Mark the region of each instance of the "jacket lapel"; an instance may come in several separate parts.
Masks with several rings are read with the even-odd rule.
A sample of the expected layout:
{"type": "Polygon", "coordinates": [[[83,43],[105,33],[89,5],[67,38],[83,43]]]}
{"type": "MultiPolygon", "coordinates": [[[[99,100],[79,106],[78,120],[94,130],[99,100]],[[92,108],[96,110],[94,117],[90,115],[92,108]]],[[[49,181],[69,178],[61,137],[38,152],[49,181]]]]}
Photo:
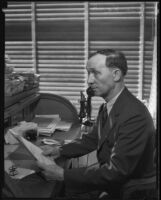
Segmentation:
{"type": "Polygon", "coordinates": [[[98,151],[102,145],[107,138],[109,138],[110,135],[115,133],[114,128],[116,127],[118,118],[120,114],[122,109],[126,104],[126,98],[128,93],[129,93],[126,87],[125,88],[120,95],[113,106],[113,107],[109,115],[110,123],[110,125],[106,124],[105,125],[104,127],[101,126],[102,122],[102,116],[100,112],[100,114],[98,124],[98,139],[99,137],[98,146],[98,151]]]}
{"type": "Polygon", "coordinates": [[[100,119],[98,128],[98,132],[99,138],[98,136],[99,140],[98,145],[98,149],[101,147],[105,140],[105,138],[106,140],[113,131],[117,123],[117,118],[114,116],[109,116],[110,124],[105,124],[105,125],[103,128],[101,125],[101,116],[100,119]]]}

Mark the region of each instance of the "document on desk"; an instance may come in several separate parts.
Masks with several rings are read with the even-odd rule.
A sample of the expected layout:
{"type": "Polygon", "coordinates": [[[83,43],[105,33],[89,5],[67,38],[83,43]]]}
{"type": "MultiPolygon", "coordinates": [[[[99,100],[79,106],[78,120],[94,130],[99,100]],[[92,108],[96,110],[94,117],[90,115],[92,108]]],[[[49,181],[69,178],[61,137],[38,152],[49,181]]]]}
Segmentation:
{"type": "Polygon", "coordinates": [[[58,114],[54,115],[36,115],[34,119],[33,118],[33,122],[35,122],[38,126],[38,134],[40,135],[51,136],[54,132],[58,123],[59,123],[61,119],[60,118],[58,114]]]}
{"type": "MultiPolygon", "coordinates": [[[[14,176],[11,176],[11,178],[16,179],[21,179],[25,177],[34,173],[35,173],[35,171],[30,169],[19,167],[18,166],[14,169],[16,169],[16,172],[14,176]]],[[[14,162],[10,160],[4,160],[4,168],[6,172],[10,175],[10,171],[13,166],[15,166],[14,162]]]]}
{"type": "Polygon", "coordinates": [[[51,160],[51,158],[47,157],[42,154],[43,150],[37,146],[27,140],[23,137],[18,135],[14,132],[11,129],[12,134],[21,142],[34,157],[34,159],[35,157],[37,161],[38,159],[38,161],[48,165],[53,164],[55,164],[54,160],[51,160]]]}

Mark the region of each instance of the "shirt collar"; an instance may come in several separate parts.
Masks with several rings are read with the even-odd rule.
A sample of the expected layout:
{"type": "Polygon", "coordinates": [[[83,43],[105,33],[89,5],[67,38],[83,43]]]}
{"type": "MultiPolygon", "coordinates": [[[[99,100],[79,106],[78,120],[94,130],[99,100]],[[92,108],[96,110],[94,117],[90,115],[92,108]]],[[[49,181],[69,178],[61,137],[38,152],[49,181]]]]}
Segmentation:
{"type": "Polygon", "coordinates": [[[115,102],[123,90],[125,88],[123,87],[118,94],[115,95],[111,100],[106,103],[107,108],[108,112],[108,114],[109,114],[115,102]]]}

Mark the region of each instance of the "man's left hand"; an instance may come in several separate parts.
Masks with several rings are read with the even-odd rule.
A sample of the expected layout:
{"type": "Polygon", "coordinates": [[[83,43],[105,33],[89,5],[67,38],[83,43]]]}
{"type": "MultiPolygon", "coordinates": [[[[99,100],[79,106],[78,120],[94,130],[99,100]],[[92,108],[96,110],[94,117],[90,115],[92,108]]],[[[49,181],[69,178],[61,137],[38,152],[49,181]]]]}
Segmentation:
{"type": "Polygon", "coordinates": [[[55,164],[51,165],[47,165],[41,162],[37,161],[37,164],[40,169],[41,169],[41,173],[45,178],[47,180],[56,180],[63,181],[64,179],[64,169],[59,166],[55,164]]]}

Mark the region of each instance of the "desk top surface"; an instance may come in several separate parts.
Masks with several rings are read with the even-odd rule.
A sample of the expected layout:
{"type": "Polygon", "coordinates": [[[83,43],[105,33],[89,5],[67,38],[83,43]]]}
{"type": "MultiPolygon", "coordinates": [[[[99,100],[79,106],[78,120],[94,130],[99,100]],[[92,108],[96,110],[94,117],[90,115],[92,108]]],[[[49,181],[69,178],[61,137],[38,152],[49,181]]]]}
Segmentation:
{"type": "MultiPolygon", "coordinates": [[[[17,184],[19,184],[23,185],[24,190],[22,195],[24,195],[21,197],[36,198],[42,198],[42,197],[46,198],[50,197],[53,192],[55,184],[55,181],[51,181],[49,182],[44,179],[37,174],[35,173],[18,180],[17,184]]],[[[12,163],[18,167],[29,169],[37,171],[38,170],[36,165],[35,164],[35,160],[30,153],[23,145],[19,143],[20,144],[10,145],[5,145],[4,148],[4,154],[5,162],[9,161],[8,160],[12,161],[12,163]]],[[[61,141],[66,140],[72,140],[80,137],[80,125],[75,125],[71,127],[71,128],[68,132],[58,131],[57,131],[53,134],[51,138],[61,141]]],[[[45,137],[39,137],[35,144],[39,146],[43,145],[45,145],[41,143],[41,139],[45,137]]],[[[64,167],[65,166],[62,160],[59,164],[64,167]]],[[[12,179],[7,175],[5,174],[5,179],[12,179]]]]}

